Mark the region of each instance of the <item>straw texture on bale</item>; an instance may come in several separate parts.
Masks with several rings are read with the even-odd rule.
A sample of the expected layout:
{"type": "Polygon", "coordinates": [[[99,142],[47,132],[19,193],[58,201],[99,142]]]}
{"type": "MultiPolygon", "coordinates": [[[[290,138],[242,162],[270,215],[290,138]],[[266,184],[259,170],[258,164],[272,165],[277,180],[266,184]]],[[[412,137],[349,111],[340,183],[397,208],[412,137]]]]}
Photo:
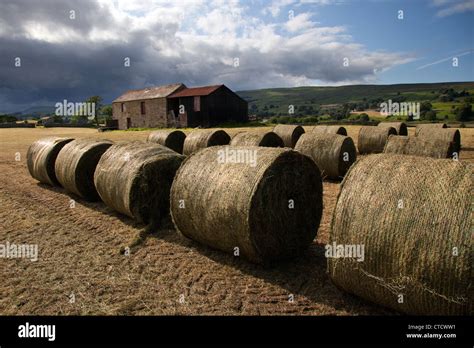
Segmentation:
{"type": "Polygon", "coordinates": [[[228,145],[231,139],[229,135],[224,130],[214,129],[197,129],[188,134],[184,142],[183,151],[183,155],[189,155],[201,149],[213,146],[224,145],[228,145]]]}
{"type": "Polygon", "coordinates": [[[230,145],[235,146],[250,146],[273,147],[284,147],[284,142],[276,133],[272,132],[266,132],[250,131],[248,132],[242,132],[235,135],[231,140],[230,145]]]}
{"type": "Polygon", "coordinates": [[[177,173],[171,189],[171,213],[175,226],[184,236],[214,248],[234,254],[237,246],[240,255],[253,262],[266,264],[300,254],[315,238],[322,214],[322,182],[319,169],[310,158],[288,148],[245,147],[221,146],[203,150],[187,158],[177,173]],[[254,153],[256,161],[253,165],[242,160],[249,152],[254,153]]]}
{"type": "Polygon", "coordinates": [[[69,142],[62,148],[57,157],[55,164],[55,171],[57,179],[62,186],[67,190],[89,201],[95,201],[100,198],[94,185],[94,173],[98,162],[105,151],[112,145],[112,141],[91,139],[80,139],[69,142]]]}
{"type": "Polygon", "coordinates": [[[315,126],[311,132],[322,133],[337,134],[347,136],[347,131],[345,128],[345,127],[333,125],[322,125],[318,126],[315,126]]]}
{"type": "Polygon", "coordinates": [[[102,156],[97,166],[94,176],[94,182],[101,199],[110,207],[135,219],[140,223],[159,223],[161,219],[169,216],[169,192],[174,176],[182,161],[185,157],[162,145],[135,141],[136,142],[118,143],[110,147],[102,156]]]}
{"type": "Polygon", "coordinates": [[[342,289],[376,303],[408,314],[419,315],[460,315],[473,314],[472,277],[473,257],[471,224],[472,220],[472,165],[458,161],[389,154],[377,154],[361,159],[354,164],[344,179],[333,216],[328,245],[364,246],[364,258],[359,262],[356,256],[328,258],[328,272],[334,283],[342,289]]]}
{"type": "Polygon", "coordinates": [[[322,178],[326,177],[332,179],[338,179],[344,176],[349,168],[356,161],[356,149],[353,140],[349,137],[336,134],[312,133],[305,133],[300,138],[295,148],[295,150],[300,152],[312,158],[318,166],[321,172],[322,178]]]}
{"type": "Polygon", "coordinates": [[[302,126],[294,125],[287,125],[281,124],[274,127],[273,132],[275,132],[283,141],[285,147],[287,147],[294,148],[299,139],[301,135],[305,133],[305,131],[302,126]]]}
{"type": "Polygon", "coordinates": [[[399,136],[392,135],[389,138],[384,149],[384,153],[400,154],[418,156],[429,157],[441,159],[442,158],[450,158],[453,156],[454,148],[454,144],[448,140],[440,139],[423,139],[419,137],[399,136]]]}
{"type": "Polygon", "coordinates": [[[179,130],[158,130],[153,132],[148,135],[147,141],[159,144],[167,147],[173,150],[178,153],[182,154],[184,142],[186,137],[185,133],[179,130]]]}
{"type": "Polygon", "coordinates": [[[31,176],[40,182],[56,186],[60,185],[56,177],[55,170],[55,165],[56,159],[61,149],[68,143],[74,139],[72,138],[49,137],[43,138],[36,141],[31,144],[27,152],[27,166],[31,176]]]}
{"type": "Polygon", "coordinates": [[[453,151],[458,153],[461,149],[461,135],[458,129],[450,128],[426,128],[424,127],[418,130],[417,137],[422,139],[437,140],[445,141],[453,143],[453,151]]]}
{"type": "Polygon", "coordinates": [[[417,125],[415,131],[415,135],[417,136],[420,131],[423,130],[427,130],[440,129],[447,128],[447,125],[444,123],[433,123],[431,124],[421,124],[417,125]]]}
{"type": "Polygon", "coordinates": [[[387,128],[388,127],[392,127],[396,129],[397,135],[407,136],[408,135],[408,131],[406,123],[402,122],[380,122],[378,125],[378,127],[383,127],[387,128]]]}
{"type": "Polygon", "coordinates": [[[384,127],[364,126],[360,128],[358,139],[358,149],[360,154],[382,153],[390,135],[396,135],[396,130],[392,127],[384,127]]]}

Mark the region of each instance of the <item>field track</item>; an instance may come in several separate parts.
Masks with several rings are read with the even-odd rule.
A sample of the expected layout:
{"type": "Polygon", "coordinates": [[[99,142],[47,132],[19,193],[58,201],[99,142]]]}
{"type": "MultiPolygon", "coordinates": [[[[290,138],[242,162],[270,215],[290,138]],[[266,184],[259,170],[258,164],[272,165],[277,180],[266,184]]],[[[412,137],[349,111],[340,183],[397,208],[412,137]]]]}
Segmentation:
{"type": "MultiPolygon", "coordinates": [[[[329,222],[339,189],[338,183],[324,183],[324,214],[317,238],[309,250],[300,258],[269,269],[255,265],[218,251],[214,251],[189,240],[169,228],[157,230],[127,256],[120,253],[121,249],[133,241],[142,229],[130,219],[117,214],[100,202],[88,203],[59,189],[39,184],[29,175],[26,166],[26,152],[32,141],[48,135],[105,138],[113,140],[146,139],[150,131],[100,133],[90,129],[51,128],[47,129],[0,129],[0,243],[38,244],[39,256],[36,262],[25,259],[0,259],[0,315],[23,315],[27,314],[46,315],[165,315],[169,314],[254,315],[302,314],[313,315],[344,315],[395,314],[390,311],[341,292],[330,281],[326,274],[326,260],[324,256],[324,244],[328,239],[329,222]],[[16,152],[20,154],[20,161],[15,161],[16,152]],[[75,200],[76,206],[71,208],[71,198],[75,200]],[[292,294],[294,301],[288,301],[292,294]]],[[[474,162],[474,129],[462,129],[462,145],[461,159],[474,162]]],[[[348,135],[357,141],[358,126],[350,126],[348,135]]],[[[239,131],[231,128],[228,133],[239,131]]],[[[414,135],[414,128],[408,131],[414,135]]]]}

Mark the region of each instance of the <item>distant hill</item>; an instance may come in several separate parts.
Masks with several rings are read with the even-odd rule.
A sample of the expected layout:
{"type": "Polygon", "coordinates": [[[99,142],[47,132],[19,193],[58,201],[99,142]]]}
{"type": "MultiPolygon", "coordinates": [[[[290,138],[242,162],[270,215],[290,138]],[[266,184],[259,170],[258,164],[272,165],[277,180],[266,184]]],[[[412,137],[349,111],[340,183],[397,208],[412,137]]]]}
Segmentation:
{"type": "Polygon", "coordinates": [[[54,114],[55,110],[55,106],[34,106],[22,111],[17,115],[15,115],[18,119],[23,119],[31,117],[39,117],[47,115],[54,114]]]}
{"type": "Polygon", "coordinates": [[[250,112],[258,110],[262,111],[266,106],[266,110],[276,113],[288,114],[288,105],[302,106],[317,108],[338,104],[367,101],[379,99],[386,100],[402,96],[407,101],[422,101],[427,100],[434,101],[438,99],[442,90],[453,89],[459,92],[464,90],[474,97],[474,82],[450,82],[448,83],[433,83],[382,85],[356,85],[333,87],[311,87],[277,88],[254,90],[240,91],[236,93],[249,102],[250,112]]]}

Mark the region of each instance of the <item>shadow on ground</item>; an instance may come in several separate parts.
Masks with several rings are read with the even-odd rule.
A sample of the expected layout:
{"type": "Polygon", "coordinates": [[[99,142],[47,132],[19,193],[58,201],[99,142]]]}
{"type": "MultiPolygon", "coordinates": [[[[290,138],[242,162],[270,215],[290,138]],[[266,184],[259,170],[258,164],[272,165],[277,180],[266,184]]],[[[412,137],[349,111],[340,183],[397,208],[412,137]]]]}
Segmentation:
{"type": "Polygon", "coordinates": [[[328,277],[326,270],[326,261],[324,244],[314,243],[301,255],[295,259],[279,262],[269,266],[264,266],[251,263],[245,260],[200,244],[185,237],[175,230],[159,230],[149,236],[193,249],[217,263],[235,268],[248,275],[265,280],[267,282],[283,288],[296,297],[303,296],[312,301],[325,304],[336,309],[353,308],[363,312],[370,309],[372,315],[392,315],[397,313],[338,290],[328,277]]]}

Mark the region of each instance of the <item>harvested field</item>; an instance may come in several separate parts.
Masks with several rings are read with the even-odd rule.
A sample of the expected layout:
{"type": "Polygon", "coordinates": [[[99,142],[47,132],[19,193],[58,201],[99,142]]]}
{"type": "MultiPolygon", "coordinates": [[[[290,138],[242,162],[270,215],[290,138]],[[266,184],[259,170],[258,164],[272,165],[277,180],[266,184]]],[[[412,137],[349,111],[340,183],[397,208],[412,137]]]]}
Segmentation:
{"type": "MultiPolygon", "coordinates": [[[[0,168],[2,175],[0,179],[0,241],[4,242],[38,244],[38,261],[34,262],[26,259],[1,259],[0,314],[103,315],[123,314],[136,315],[266,315],[382,315],[396,313],[338,290],[327,276],[324,244],[328,242],[329,223],[339,190],[339,183],[323,182],[324,211],[315,241],[301,257],[267,268],[253,264],[220,251],[216,251],[192,241],[170,229],[160,228],[127,256],[120,253],[120,249],[134,241],[143,228],[131,219],[113,211],[101,202],[89,202],[76,198],[75,208],[70,207],[71,197],[62,188],[40,184],[29,175],[26,164],[26,151],[33,141],[45,136],[90,137],[115,141],[126,140],[146,140],[150,131],[134,132],[120,131],[101,133],[91,129],[51,128],[47,129],[0,129],[0,168]],[[70,303],[71,295],[75,296],[75,303],[70,303]],[[288,301],[290,295],[294,295],[294,302],[288,301]]],[[[463,144],[460,158],[474,163],[474,129],[461,129],[463,144]]],[[[346,126],[349,135],[357,142],[359,126],[346,126]]],[[[245,128],[226,129],[230,135],[245,130],[245,128]]],[[[414,136],[414,128],[409,128],[409,134],[414,136]]],[[[270,132],[271,127],[261,128],[270,132]]],[[[312,127],[305,127],[309,133],[312,127]]]]}

